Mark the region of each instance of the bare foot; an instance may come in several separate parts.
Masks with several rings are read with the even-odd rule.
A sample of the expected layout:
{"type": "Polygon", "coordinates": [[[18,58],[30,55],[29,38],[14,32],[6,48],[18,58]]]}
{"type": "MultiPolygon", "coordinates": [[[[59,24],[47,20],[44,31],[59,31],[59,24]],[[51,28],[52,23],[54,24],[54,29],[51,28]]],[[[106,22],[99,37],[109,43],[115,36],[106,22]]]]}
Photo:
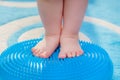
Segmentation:
{"type": "Polygon", "coordinates": [[[81,48],[79,44],[79,43],[78,39],[79,41],[78,36],[74,35],[62,35],[60,38],[60,40],[61,50],[59,54],[59,58],[64,58],[69,57],[69,58],[81,55],[83,54],[83,50],[81,48]]]}
{"type": "Polygon", "coordinates": [[[46,58],[50,57],[56,48],[58,47],[59,43],[59,37],[61,36],[57,35],[48,35],[46,36],[45,36],[43,40],[39,42],[36,46],[32,48],[32,51],[34,55],[39,57],[46,58]]]}

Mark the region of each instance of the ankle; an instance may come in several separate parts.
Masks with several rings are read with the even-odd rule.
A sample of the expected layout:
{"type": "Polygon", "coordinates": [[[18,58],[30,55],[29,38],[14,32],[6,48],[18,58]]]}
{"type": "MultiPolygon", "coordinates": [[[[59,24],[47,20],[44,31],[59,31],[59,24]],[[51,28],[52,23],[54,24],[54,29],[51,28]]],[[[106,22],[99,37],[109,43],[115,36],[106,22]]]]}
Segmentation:
{"type": "Polygon", "coordinates": [[[60,34],[61,33],[49,33],[45,32],[45,36],[51,36],[49,37],[56,36],[57,37],[58,36],[59,38],[60,34]]]}
{"type": "Polygon", "coordinates": [[[78,42],[79,40],[79,36],[78,35],[74,35],[68,34],[70,35],[64,34],[63,33],[60,37],[60,43],[62,44],[72,42],[78,42]]]}
{"type": "Polygon", "coordinates": [[[62,26],[60,26],[59,29],[49,30],[45,30],[45,35],[48,36],[60,36],[62,32],[62,26]]]}
{"type": "Polygon", "coordinates": [[[77,34],[61,34],[61,38],[68,38],[79,39],[79,35],[77,34]]]}

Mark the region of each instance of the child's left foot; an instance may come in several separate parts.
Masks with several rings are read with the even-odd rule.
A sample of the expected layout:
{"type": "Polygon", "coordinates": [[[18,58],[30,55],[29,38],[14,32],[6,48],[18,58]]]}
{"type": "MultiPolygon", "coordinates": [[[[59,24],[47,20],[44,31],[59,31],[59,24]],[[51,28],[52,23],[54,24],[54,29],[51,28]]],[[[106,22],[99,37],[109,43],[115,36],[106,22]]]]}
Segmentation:
{"type": "Polygon", "coordinates": [[[77,35],[62,35],[60,39],[61,50],[59,54],[59,58],[64,58],[69,57],[69,58],[81,55],[83,54],[83,50],[81,48],[79,44],[79,40],[77,35]]]}

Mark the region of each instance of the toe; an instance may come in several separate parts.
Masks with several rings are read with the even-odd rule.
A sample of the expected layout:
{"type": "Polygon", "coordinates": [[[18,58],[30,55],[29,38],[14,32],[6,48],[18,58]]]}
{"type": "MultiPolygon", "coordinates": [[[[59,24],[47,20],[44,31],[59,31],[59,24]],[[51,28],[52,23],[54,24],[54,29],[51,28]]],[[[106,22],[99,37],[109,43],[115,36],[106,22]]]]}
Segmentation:
{"type": "Polygon", "coordinates": [[[35,52],[32,53],[36,56],[39,56],[39,49],[36,49],[35,52]]]}
{"type": "Polygon", "coordinates": [[[61,58],[66,58],[66,54],[64,52],[60,52],[58,57],[61,58]]]}
{"type": "Polygon", "coordinates": [[[48,52],[46,51],[45,51],[39,55],[40,57],[44,58],[48,58],[50,56],[48,52]]]}
{"type": "Polygon", "coordinates": [[[67,55],[68,58],[71,58],[72,56],[72,52],[68,52],[67,55]]]}
{"type": "Polygon", "coordinates": [[[37,49],[33,48],[31,49],[34,54],[37,49]]]}
{"type": "Polygon", "coordinates": [[[83,49],[79,50],[80,55],[84,54],[83,53],[83,50],[81,50],[83,49]]]}
{"type": "Polygon", "coordinates": [[[39,54],[39,49],[34,47],[33,49],[32,47],[32,50],[33,54],[37,56],[38,52],[39,54]]]}
{"type": "Polygon", "coordinates": [[[41,57],[41,54],[45,52],[41,49],[40,48],[36,55],[39,57],[41,57]]]}
{"type": "Polygon", "coordinates": [[[72,57],[75,57],[76,56],[76,52],[74,50],[72,53],[72,57]]]}
{"type": "Polygon", "coordinates": [[[77,52],[76,50],[76,55],[79,56],[83,54],[83,51],[82,50],[78,50],[77,52]]]}
{"type": "Polygon", "coordinates": [[[76,51],[76,56],[80,56],[80,52],[78,51],[76,51]]]}

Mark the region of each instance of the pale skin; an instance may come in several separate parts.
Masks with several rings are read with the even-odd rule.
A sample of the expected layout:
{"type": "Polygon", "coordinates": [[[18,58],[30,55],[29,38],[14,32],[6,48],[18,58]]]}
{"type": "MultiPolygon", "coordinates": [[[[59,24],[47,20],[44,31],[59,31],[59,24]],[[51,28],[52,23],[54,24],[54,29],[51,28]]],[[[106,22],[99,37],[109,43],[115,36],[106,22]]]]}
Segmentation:
{"type": "Polygon", "coordinates": [[[88,0],[38,0],[38,10],[39,8],[41,18],[44,26],[45,32],[45,36],[43,40],[39,42],[36,46],[32,48],[32,51],[34,55],[42,58],[46,58],[50,57],[56,48],[60,45],[60,52],[58,56],[60,58],[69,58],[82,55],[83,54],[83,50],[82,50],[80,45],[79,44],[79,40],[78,36],[81,24],[82,24],[83,19],[86,9],[88,2],[88,0]],[[63,23],[62,25],[62,21],[63,19],[63,23]]]}

